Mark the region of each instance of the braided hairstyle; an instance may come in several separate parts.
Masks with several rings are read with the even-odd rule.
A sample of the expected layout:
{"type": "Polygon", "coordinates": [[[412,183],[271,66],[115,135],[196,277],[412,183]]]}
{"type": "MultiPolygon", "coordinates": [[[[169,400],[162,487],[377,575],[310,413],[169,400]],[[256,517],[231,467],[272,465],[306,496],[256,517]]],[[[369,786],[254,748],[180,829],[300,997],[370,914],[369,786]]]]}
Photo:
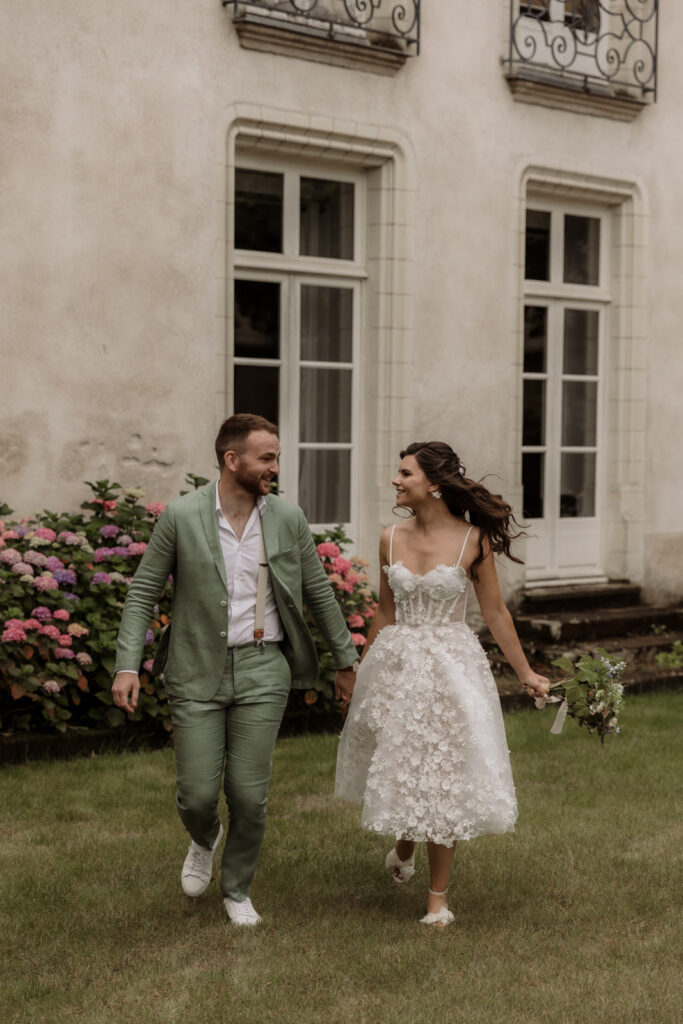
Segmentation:
{"type": "MultiPolygon", "coordinates": [[[[511,506],[499,495],[493,494],[481,483],[469,478],[459,457],[447,443],[438,441],[410,443],[400,454],[401,459],[409,455],[414,457],[430,483],[437,485],[451,514],[463,520],[467,514],[470,523],[480,528],[483,537],[487,537],[492,551],[497,554],[504,554],[513,561],[523,565],[522,560],[513,555],[510,549],[512,541],[526,534],[521,530],[514,532],[513,525],[519,526],[514,517],[511,506]]],[[[484,551],[482,543],[479,554],[472,564],[470,570],[473,580],[478,580],[477,566],[484,560],[484,551]]]]}

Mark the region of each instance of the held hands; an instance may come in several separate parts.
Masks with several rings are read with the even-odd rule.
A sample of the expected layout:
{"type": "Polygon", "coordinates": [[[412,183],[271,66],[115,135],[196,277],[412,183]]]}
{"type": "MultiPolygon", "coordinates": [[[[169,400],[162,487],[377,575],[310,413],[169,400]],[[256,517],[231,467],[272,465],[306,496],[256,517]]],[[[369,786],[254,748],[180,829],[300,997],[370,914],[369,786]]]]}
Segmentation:
{"type": "Polygon", "coordinates": [[[550,688],[550,683],[549,679],[530,670],[520,681],[527,692],[532,696],[536,697],[547,696],[550,688]]]}
{"type": "Polygon", "coordinates": [[[124,671],[117,673],[112,688],[112,693],[115,705],[128,712],[134,713],[137,707],[140,685],[138,676],[136,673],[124,671]]]}
{"type": "Polygon", "coordinates": [[[351,698],[356,678],[356,672],[351,668],[336,671],[334,686],[335,698],[344,706],[348,704],[351,698]]]}

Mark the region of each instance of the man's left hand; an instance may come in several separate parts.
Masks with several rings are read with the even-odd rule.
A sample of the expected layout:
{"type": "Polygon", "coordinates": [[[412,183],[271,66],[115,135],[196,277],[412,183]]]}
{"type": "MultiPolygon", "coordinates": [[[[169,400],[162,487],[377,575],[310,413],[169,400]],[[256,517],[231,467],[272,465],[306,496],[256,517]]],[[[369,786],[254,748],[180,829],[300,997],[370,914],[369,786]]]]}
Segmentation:
{"type": "Polygon", "coordinates": [[[352,668],[345,668],[347,669],[338,670],[335,676],[334,686],[335,692],[335,698],[340,701],[342,705],[347,705],[351,698],[356,678],[356,674],[352,668]]]}

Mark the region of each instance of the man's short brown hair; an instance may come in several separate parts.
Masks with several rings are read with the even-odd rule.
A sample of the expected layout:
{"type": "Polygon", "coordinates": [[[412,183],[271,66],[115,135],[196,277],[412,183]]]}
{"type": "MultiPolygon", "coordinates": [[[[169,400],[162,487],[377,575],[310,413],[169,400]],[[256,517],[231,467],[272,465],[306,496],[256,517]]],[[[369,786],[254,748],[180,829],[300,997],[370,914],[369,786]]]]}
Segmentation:
{"type": "Polygon", "coordinates": [[[278,427],[260,415],[241,413],[230,417],[222,423],[215,441],[215,449],[219,467],[222,471],[224,463],[224,456],[227,451],[231,450],[240,454],[244,449],[246,439],[253,431],[265,431],[274,435],[278,436],[278,427]]]}

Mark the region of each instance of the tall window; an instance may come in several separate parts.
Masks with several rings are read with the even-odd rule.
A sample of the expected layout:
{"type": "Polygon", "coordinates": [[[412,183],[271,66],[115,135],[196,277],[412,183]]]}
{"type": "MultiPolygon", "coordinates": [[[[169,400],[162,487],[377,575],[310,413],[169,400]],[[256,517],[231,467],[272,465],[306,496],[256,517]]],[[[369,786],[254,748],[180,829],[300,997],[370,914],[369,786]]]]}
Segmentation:
{"type": "Polygon", "coordinates": [[[358,421],[357,406],[361,286],[364,278],[362,230],[364,196],[362,178],[342,171],[284,163],[276,167],[245,156],[238,164],[235,177],[234,412],[256,412],[278,423],[283,450],[280,491],[301,504],[311,524],[351,523],[354,517],[358,421]]]}
{"type": "Polygon", "coordinates": [[[535,536],[542,540],[531,550],[537,567],[569,570],[599,561],[599,528],[601,399],[604,373],[603,366],[609,296],[605,284],[607,218],[595,212],[578,208],[547,206],[530,203],[526,215],[522,456],[524,516],[535,521],[535,536]]]}

